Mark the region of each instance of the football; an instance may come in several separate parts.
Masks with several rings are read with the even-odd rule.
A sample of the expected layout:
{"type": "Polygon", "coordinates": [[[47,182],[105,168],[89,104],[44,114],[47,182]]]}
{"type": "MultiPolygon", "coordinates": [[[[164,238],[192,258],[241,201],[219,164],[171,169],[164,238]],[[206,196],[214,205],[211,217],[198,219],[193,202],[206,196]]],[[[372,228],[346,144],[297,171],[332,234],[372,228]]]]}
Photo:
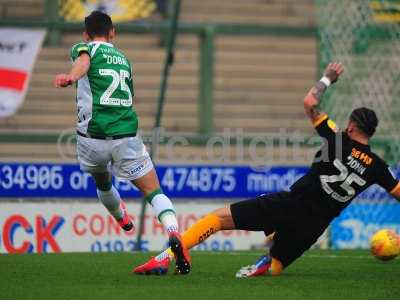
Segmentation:
{"type": "Polygon", "coordinates": [[[370,248],[372,253],[377,259],[385,261],[393,259],[400,253],[400,241],[399,237],[394,230],[387,229],[383,229],[376,232],[372,237],[370,241],[370,248]]]}

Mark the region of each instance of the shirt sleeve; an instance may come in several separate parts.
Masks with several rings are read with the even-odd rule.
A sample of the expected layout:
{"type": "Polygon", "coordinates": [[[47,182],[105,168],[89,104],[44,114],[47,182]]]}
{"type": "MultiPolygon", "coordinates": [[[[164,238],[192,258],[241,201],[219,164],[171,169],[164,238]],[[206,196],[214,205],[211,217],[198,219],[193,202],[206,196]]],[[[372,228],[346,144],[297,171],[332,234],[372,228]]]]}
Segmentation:
{"type": "Polygon", "coordinates": [[[335,138],[335,136],[338,132],[339,131],[335,122],[330,119],[328,115],[324,114],[326,115],[322,115],[319,119],[314,122],[314,126],[317,132],[320,136],[329,140],[335,138]]]}
{"type": "Polygon", "coordinates": [[[70,56],[73,63],[82,53],[86,53],[90,55],[89,50],[89,48],[87,44],[85,43],[77,43],[79,44],[75,44],[71,49],[70,54],[70,56]]]}
{"type": "Polygon", "coordinates": [[[395,177],[390,170],[388,166],[384,163],[377,171],[377,183],[388,192],[392,194],[393,193],[400,189],[400,181],[395,178],[395,177]]]}

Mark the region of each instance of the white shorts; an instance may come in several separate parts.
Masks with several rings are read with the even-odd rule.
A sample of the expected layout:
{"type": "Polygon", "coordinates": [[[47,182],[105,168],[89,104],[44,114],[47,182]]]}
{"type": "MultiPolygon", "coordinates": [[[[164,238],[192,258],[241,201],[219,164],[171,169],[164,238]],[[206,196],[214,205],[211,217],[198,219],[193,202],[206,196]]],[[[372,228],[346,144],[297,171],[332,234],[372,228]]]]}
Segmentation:
{"type": "Polygon", "coordinates": [[[141,138],[137,137],[130,137],[113,140],[104,140],[88,138],[77,135],[77,148],[78,160],[82,170],[91,173],[103,173],[111,171],[119,178],[131,181],[144,176],[154,168],[151,159],[141,138]]]}

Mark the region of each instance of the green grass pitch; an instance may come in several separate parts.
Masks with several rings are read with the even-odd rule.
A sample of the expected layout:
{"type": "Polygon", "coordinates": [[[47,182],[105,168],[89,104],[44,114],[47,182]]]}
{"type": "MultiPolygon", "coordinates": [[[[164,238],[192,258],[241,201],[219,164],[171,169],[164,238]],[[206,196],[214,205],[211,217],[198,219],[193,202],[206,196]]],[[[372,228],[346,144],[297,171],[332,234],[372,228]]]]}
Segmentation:
{"type": "Polygon", "coordinates": [[[187,299],[191,300],[232,299],[320,299],[324,300],[333,299],[400,299],[400,259],[387,262],[381,262],[372,257],[367,251],[314,251],[309,252],[293,264],[280,277],[265,277],[245,279],[237,279],[234,275],[240,266],[251,263],[261,254],[257,252],[233,252],[229,253],[193,252],[193,270],[188,276],[178,276],[170,274],[166,276],[139,276],[130,274],[131,268],[144,261],[149,257],[149,253],[55,254],[39,255],[0,255],[0,299],[122,299],[187,299]]]}

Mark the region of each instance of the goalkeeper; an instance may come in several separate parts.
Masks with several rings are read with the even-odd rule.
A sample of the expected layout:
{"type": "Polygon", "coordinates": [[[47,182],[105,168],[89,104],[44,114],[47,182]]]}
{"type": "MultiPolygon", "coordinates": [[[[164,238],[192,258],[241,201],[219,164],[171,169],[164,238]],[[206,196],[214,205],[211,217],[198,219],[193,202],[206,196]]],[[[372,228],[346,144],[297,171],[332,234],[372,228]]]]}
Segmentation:
{"type": "Polygon", "coordinates": [[[111,43],[115,33],[111,18],[106,14],[99,11],[95,11],[85,18],[85,29],[84,36],[86,42],[75,44],[71,50],[71,58],[73,65],[69,73],[57,75],[54,82],[55,87],[62,88],[76,83],[77,93],[76,101],[77,107],[77,153],[81,169],[91,174],[96,184],[98,198],[123,229],[130,232],[133,228],[133,223],[118,192],[112,184],[112,172],[120,178],[128,180],[142,192],[147,200],[152,206],[158,219],[164,226],[169,236],[169,243],[179,264],[181,273],[188,273],[190,269],[190,258],[181,241],[174,208],[170,200],[162,191],[151,159],[140,137],[137,136],[138,124],[138,118],[132,106],[133,96],[133,81],[131,64],[124,54],[111,43]]]}
{"type": "MultiPolygon", "coordinates": [[[[200,243],[219,230],[231,230],[236,229],[254,231],[264,231],[266,235],[274,234],[270,253],[261,257],[254,265],[245,267],[237,273],[237,277],[249,277],[269,274],[276,275],[280,273],[314,244],[331,222],[359,194],[373,184],[377,184],[400,200],[400,182],[394,178],[385,162],[370,150],[369,142],[379,122],[373,110],[362,107],[352,111],[346,130],[340,132],[326,113],[319,111],[318,106],[321,98],[328,87],[337,81],[344,70],[341,64],[333,63],[328,65],[321,80],[315,84],[304,98],[304,107],[306,115],[310,118],[317,132],[324,140],[323,146],[316,154],[309,172],[295,183],[289,191],[263,195],[256,198],[232,204],[228,207],[218,209],[205,216],[187,230],[182,237],[184,245],[189,249],[200,243]]],[[[146,263],[134,269],[134,273],[143,274],[165,273],[173,256],[171,250],[168,249],[146,263]]]]}

